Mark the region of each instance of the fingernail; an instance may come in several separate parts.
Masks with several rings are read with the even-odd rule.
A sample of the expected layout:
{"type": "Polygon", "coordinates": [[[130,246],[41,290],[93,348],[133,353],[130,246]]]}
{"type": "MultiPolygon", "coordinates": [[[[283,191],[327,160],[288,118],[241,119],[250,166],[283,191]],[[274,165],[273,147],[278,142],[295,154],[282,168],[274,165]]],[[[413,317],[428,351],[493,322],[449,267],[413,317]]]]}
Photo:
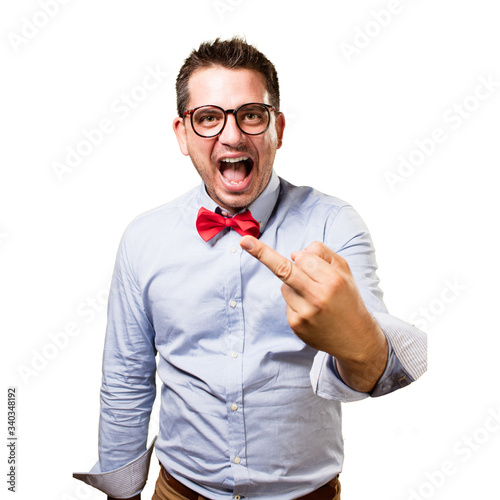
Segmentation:
{"type": "Polygon", "coordinates": [[[240,241],[240,245],[244,250],[249,251],[253,250],[255,246],[255,244],[254,240],[250,237],[244,236],[240,241]]]}

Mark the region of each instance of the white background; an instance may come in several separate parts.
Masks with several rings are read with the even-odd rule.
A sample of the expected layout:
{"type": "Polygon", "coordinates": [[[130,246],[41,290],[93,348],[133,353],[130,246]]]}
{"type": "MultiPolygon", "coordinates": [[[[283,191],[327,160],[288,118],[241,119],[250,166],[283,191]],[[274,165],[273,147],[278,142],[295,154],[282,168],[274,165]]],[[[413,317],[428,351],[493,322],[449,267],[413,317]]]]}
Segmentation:
{"type": "MultiPolygon", "coordinates": [[[[294,184],[307,184],[352,202],[370,227],[377,251],[382,286],[389,310],[401,319],[425,322],[430,343],[429,372],[411,387],[382,398],[344,405],[345,466],[341,477],[344,500],[382,500],[500,498],[498,487],[500,424],[490,417],[500,412],[498,361],[498,208],[500,80],[498,5],[494,0],[273,1],[265,0],[177,1],[70,0],[44,17],[40,1],[3,2],[0,17],[1,91],[0,282],[3,390],[12,385],[18,389],[18,499],[98,499],[104,496],[71,478],[72,471],[86,471],[97,461],[97,433],[101,358],[105,323],[105,301],[120,235],[133,216],[177,197],[199,182],[193,166],[179,151],[171,126],[175,113],[174,79],[189,51],[206,39],[244,35],[276,64],[280,78],[283,109],[288,120],[283,148],[277,153],[276,171],[294,184]],[[415,141],[429,139],[438,127],[447,137],[392,189],[385,176],[417,148],[415,141]],[[65,162],[68,148],[75,148],[106,118],[113,128],[71,171],[57,176],[53,164],[65,162]],[[161,84],[145,92],[138,88],[149,68],[159,70],[161,84]],[[488,93],[480,88],[481,101],[473,97],[482,79],[496,82],[488,93]],[[139,98],[132,108],[118,107],[124,93],[139,98]],[[454,106],[467,105],[468,117],[458,120],[454,106]],[[419,310],[431,307],[432,316],[425,319],[419,310]],[[77,329],[73,337],[63,332],[73,324],[77,329]]],[[[155,459],[143,498],[151,498],[158,468],[155,459]]],[[[4,447],[2,462],[6,473],[8,449],[4,447]]],[[[2,474],[2,498],[8,487],[2,474]]]]}

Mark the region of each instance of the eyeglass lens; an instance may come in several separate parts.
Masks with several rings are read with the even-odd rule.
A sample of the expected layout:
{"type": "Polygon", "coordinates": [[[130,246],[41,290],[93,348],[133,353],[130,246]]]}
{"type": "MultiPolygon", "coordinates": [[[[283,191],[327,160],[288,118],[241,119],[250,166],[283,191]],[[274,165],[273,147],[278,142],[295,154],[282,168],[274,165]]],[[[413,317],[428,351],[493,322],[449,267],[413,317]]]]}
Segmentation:
{"type": "MultiPolygon", "coordinates": [[[[259,104],[248,104],[240,107],[235,114],[236,121],[241,130],[246,133],[252,135],[259,134],[265,131],[269,124],[270,114],[267,108],[259,104]]],[[[197,133],[203,136],[209,137],[217,135],[221,132],[224,126],[224,111],[220,108],[213,106],[203,106],[195,111],[192,116],[193,127],[197,133]]]]}

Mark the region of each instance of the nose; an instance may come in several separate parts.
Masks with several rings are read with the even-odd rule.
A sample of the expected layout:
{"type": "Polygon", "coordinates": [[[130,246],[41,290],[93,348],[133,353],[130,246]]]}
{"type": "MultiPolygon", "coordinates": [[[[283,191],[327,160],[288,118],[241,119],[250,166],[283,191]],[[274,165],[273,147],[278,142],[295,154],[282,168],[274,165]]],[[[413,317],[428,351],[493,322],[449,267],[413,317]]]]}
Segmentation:
{"type": "Polygon", "coordinates": [[[244,139],[244,134],[239,128],[236,122],[235,117],[233,113],[228,113],[226,122],[225,126],[223,130],[219,136],[219,141],[224,144],[230,146],[236,146],[241,143],[244,139]]]}

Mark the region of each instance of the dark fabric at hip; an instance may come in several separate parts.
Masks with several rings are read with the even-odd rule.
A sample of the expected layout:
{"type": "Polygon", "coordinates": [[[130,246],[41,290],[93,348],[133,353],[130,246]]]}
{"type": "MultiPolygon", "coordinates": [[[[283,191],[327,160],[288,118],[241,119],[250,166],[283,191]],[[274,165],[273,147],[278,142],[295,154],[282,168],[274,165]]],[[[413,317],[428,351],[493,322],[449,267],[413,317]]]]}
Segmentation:
{"type": "MultiPolygon", "coordinates": [[[[151,500],[210,500],[209,498],[200,495],[172,477],[162,466],[156,485],[154,494],[151,500]]],[[[338,476],[326,484],[314,491],[295,500],[340,500],[340,494],[341,488],[338,476]]]]}

